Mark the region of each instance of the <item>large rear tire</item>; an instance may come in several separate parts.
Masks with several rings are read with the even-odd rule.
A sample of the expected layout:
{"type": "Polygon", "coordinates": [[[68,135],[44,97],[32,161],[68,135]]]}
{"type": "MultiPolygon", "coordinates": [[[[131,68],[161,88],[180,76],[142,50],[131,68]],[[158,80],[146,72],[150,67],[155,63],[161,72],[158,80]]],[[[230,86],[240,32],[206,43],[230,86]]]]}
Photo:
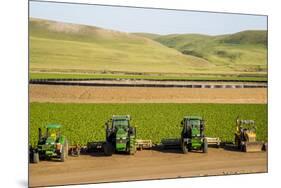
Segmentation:
{"type": "Polygon", "coordinates": [[[111,144],[107,142],[107,143],[104,144],[103,147],[104,152],[105,156],[112,156],[113,152],[113,148],[112,144],[111,144]]]}
{"type": "Polygon", "coordinates": [[[128,144],[130,144],[126,147],[129,147],[129,153],[130,155],[134,155],[136,152],[136,143],[134,137],[132,138],[130,135],[130,140],[128,144]]]}
{"type": "Polygon", "coordinates": [[[40,159],[39,158],[39,153],[34,151],[33,156],[33,163],[39,163],[40,159]]]}
{"type": "Polygon", "coordinates": [[[243,144],[245,145],[241,145],[241,151],[243,152],[247,152],[247,144],[243,144]]]}
{"type": "Polygon", "coordinates": [[[203,145],[203,153],[208,153],[208,144],[207,139],[204,138],[203,145]]]}
{"type": "Polygon", "coordinates": [[[136,152],[136,151],[135,147],[130,147],[129,149],[129,153],[130,155],[134,155],[136,152]]]}

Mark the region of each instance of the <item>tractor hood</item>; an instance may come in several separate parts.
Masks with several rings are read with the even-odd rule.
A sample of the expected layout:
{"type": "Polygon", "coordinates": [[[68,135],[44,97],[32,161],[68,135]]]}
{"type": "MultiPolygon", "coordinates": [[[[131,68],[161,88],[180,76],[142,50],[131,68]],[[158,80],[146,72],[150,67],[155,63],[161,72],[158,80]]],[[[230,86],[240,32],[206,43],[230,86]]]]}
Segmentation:
{"type": "Polygon", "coordinates": [[[116,139],[127,139],[128,137],[128,132],[123,129],[118,129],[118,131],[116,133],[116,139]]]}
{"type": "Polygon", "coordinates": [[[46,144],[55,144],[55,138],[51,137],[48,137],[46,140],[46,144]]]}

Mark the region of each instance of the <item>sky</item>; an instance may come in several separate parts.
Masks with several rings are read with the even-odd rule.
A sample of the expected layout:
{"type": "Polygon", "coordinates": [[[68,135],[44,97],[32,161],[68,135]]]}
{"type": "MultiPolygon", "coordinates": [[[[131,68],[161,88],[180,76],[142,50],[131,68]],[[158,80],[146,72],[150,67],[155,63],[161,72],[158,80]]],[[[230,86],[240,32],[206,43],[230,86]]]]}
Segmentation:
{"type": "Polygon", "coordinates": [[[223,13],[215,13],[191,11],[165,10],[161,9],[154,9],[134,8],[94,5],[76,4],[30,1],[30,17],[37,18],[80,24],[97,26],[98,27],[126,32],[142,32],[160,34],[173,34],[194,33],[212,35],[228,34],[246,30],[267,30],[267,17],[258,15],[227,14],[223,13]]]}

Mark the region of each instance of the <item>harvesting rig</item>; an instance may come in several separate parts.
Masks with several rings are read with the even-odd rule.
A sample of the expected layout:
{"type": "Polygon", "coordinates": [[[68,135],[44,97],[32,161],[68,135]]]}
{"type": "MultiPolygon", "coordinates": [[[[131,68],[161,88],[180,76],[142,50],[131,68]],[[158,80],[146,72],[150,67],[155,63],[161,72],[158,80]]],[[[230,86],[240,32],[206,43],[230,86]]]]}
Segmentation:
{"type": "Polygon", "coordinates": [[[219,138],[211,138],[205,137],[205,126],[203,118],[198,116],[185,116],[181,122],[182,127],[181,138],[164,139],[163,138],[161,142],[165,149],[166,148],[176,148],[180,147],[185,154],[192,150],[202,150],[204,154],[208,152],[208,145],[214,145],[219,146],[220,142],[219,138]]]}
{"type": "Polygon", "coordinates": [[[133,155],[135,154],[137,148],[136,133],[136,128],[134,127],[130,124],[130,120],[131,120],[129,115],[113,115],[112,118],[105,123],[106,141],[94,142],[90,142],[87,144],[87,148],[89,152],[94,151],[98,151],[103,150],[104,154],[107,156],[111,156],[113,153],[118,152],[124,152],[128,154],[133,155]]]}
{"type": "Polygon", "coordinates": [[[259,141],[256,141],[256,129],[255,122],[252,120],[242,120],[238,118],[237,117],[236,124],[235,143],[239,150],[246,152],[253,152],[262,151],[265,146],[263,142],[259,141]]]}
{"type": "Polygon", "coordinates": [[[50,124],[45,127],[46,129],[45,134],[42,134],[42,131],[40,127],[38,131],[39,133],[38,143],[36,147],[32,149],[30,155],[31,153],[33,163],[38,163],[40,159],[50,159],[55,158],[60,159],[61,162],[64,162],[68,155],[68,144],[67,140],[65,136],[61,135],[60,128],[61,130],[61,125],[55,124],[50,124]]]}
{"type": "Polygon", "coordinates": [[[195,150],[202,150],[204,154],[208,152],[208,142],[206,138],[204,133],[205,131],[205,126],[203,118],[198,116],[185,116],[181,122],[181,124],[183,128],[181,134],[181,146],[183,153],[188,153],[188,151],[195,150]]]}

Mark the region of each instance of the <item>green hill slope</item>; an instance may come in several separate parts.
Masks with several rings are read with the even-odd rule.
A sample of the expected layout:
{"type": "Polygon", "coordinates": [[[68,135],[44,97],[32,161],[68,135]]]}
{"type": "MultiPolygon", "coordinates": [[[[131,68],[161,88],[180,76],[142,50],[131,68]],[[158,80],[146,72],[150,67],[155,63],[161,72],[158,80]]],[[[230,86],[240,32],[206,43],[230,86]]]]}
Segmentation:
{"type": "Polygon", "coordinates": [[[183,34],[167,35],[154,38],[153,39],[171,48],[175,48],[184,54],[196,56],[207,60],[218,67],[226,67],[235,71],[242,72],[249,72],[266,73],[267,69],[267,31],[244,31],[230,35],[212,36],[193,34],[183,34]]]}
{"type": "Polygon", "coordinates": [[[30,71],[63,72],[77,72],[81,73],[88,72],[96,72],[109,73],[113,71],[122,72],[149,73],[147,72],[166,73],[188,73],[210,71],[213,65],[206,60],[192,56],[183,54],[175,49],[168,48],[168,47],[150,39],[132,34],[104,29],[96,27],[82,25],[63,23],[31,18],[29,27],[30,35],[30,71]]]}

